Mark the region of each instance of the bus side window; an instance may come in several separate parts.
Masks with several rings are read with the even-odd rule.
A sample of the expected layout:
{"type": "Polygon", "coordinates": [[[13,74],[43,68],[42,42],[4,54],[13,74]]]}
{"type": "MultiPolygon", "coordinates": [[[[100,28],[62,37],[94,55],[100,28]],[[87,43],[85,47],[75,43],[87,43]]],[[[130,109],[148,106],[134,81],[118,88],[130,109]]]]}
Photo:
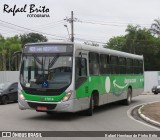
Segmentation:
{"type": "Polygon", "coordinates": [[[133,64],[134,68],[134,74],[139,74],[139,61],[135,59],[134,60],[133,64]]]}
{"type": "Polygon", "coordinates": [[[100,54],[100,74],[109,74],[110,73],[109,64],[109,56],[110,55],[100,54]]]}
{"type": "Polygon", "coordinates": [[[89,71],[90,75],[99,75],[99,54],[97,53],[90,52],[89,55],[89,71]]]}
{"type": "Polygon", "coordinates": [[[85,58],[76,57],[75,64],[75,77],[77,81],[80,77],[86,77],[87,75],[87,63],[85,58]]]}
{"type": "Polygon", "coordinates": [[[109,68],[109,60],[107,59],[109,59],[108,55],[102,54],[100,54],[100,74],[109,74],[110,73],[109,68]]]}
{"type": "Polygon", "coordinates": [[[140,74],[143,74],[143,61],[141,59],[139,62],[139,65],[140,63],[139,68],[140,74]]]}
{"type": "Polygon", "coordinates": [[[120,74],[126,74],[126,59],[121,57],[119,57],[119,70],[120,74]]]}
{"type": "Polygon", "coordinates": [[[126,65],[127,69],[127,74],[133,74],[134,73],[133,60],[129,58],[127,58],[127,67],[126,65]]]}
{"type": "Polygon", "coordinates": [[[111,56],[110,67],[111,65],[111,73],[114,74],[119,74],[119,70],[118,61],[118,57],[116,56],[111,56]]]}

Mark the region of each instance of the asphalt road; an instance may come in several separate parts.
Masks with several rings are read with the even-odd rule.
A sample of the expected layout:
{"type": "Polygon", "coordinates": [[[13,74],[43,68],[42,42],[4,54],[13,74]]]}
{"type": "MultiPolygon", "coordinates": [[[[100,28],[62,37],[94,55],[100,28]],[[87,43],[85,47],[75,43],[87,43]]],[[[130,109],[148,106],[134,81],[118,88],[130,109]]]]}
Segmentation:
{"type": "Polygon", "coordinates": [[[127,115],[127,111],[132,107],[137,105],[140,104],[148,102],[156,101],[160,100],[160,94],[158,95],[141,95],[133,98],[132,104],[129,106],[121,105],[117,103],[110,104],[97,108],[94,112],[93,116],[89,117],[84,115],[80,113],[70,114],[72,113],[57,113],[50,116],[45,113],[33,111],[31,110],[25,110],[23,111],[19,110],[18,105],[17,103],[12,103],[5,105],[0,105],[0,131],[55,131],[108,131],[153,131],[157,130],[153,128],[142,124],[133,120],[127,115]]]}

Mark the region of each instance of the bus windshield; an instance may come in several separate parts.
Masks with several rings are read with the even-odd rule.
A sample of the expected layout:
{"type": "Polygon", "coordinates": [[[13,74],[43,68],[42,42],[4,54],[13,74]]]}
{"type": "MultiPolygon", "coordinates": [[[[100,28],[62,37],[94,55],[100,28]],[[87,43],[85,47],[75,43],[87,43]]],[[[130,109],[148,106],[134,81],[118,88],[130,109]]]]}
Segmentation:
{"type": "Polygon", "coordinates": [[[38,88],[55,89],[59,89],[63,88],[67,86],[71,83],[72,71],[72,56],[67,56],[55,55],[49,56],[42,54],[44,55],[39,55],[33,54],[35,55],[23,55],[22,59],[22,63],[20,71],[20,82],[24,87],[29,88],[38,88]]]}

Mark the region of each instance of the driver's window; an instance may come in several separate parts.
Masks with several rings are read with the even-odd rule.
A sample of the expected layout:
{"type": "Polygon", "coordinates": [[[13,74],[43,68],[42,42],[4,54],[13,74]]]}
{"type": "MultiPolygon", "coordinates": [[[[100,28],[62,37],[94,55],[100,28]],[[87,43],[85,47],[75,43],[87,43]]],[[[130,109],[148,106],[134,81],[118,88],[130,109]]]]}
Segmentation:
{"type": "Polygon", "coordinates": [[[84,58],[76,57],[75,68],[75,76],[77,81],[80,77],[86,77],[87,75],[87,66],[86,59],[84,58]]]}

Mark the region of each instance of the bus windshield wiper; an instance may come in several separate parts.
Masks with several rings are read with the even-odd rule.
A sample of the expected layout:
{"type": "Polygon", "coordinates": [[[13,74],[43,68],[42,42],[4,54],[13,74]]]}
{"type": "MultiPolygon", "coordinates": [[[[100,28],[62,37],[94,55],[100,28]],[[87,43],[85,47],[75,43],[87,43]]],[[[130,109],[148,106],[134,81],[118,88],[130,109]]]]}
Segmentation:
{"type": "Polygon", "coordinates": [[[33,55],[34,58],[36,62],[38,62],[41,66],[42,64],[42,63],[36,55],[33,55]]]}
{"type": "Polygon", "coordinates": [[[54,65],[57,60],[59,56],[55,56],[51,61],[48,66],[50,68],[54,65]]]}

